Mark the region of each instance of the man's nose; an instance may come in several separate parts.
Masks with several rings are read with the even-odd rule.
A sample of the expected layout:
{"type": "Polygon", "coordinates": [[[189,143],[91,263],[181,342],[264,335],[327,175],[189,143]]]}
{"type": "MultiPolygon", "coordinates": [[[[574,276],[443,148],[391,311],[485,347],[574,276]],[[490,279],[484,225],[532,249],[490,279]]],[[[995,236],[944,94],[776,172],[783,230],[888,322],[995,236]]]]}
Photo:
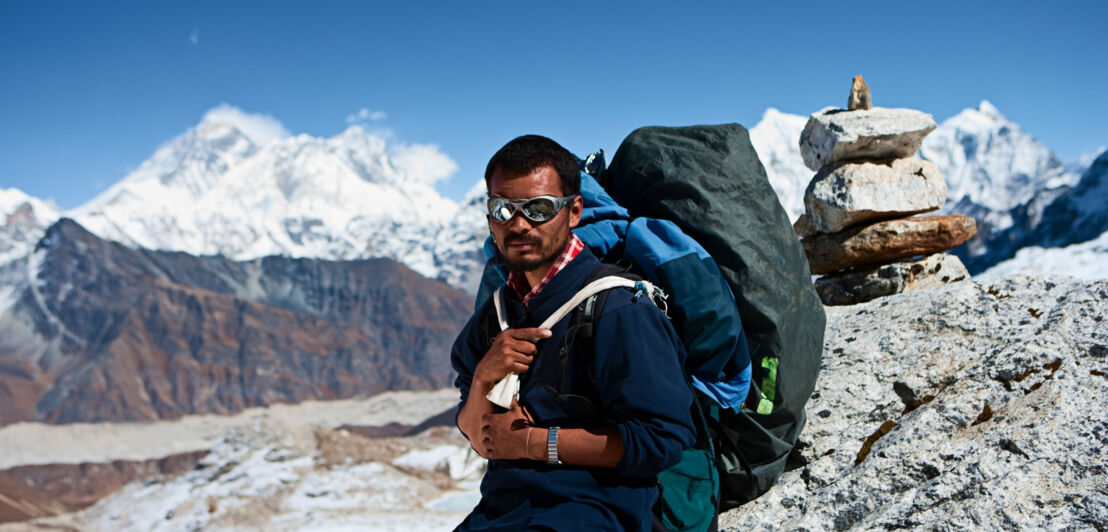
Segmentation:
{"type": "Polygon", "coordinates": [[[507,228],[514,232],[522,232],[530,229],[532,226],[531,222],[525,217],[521,211],[516,211],[507,223],[507,228]]]}

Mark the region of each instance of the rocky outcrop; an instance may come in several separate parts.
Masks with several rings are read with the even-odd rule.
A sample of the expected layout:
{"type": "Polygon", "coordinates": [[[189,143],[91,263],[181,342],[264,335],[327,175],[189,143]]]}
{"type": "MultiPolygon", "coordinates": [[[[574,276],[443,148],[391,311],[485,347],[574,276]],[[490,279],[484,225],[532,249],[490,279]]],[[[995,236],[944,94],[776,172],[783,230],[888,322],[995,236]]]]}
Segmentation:
{"type": "Polygon", "coordinates": [[[894,261],[949,251],[971,239],[977,231],[974,219],[964,215],[910,218],[906,217],[940,208],[946,200],[946,182],[934,163],[911,159],[926,135],[936,128],[931,116],[914,110],[869,108],[869,90],[859,75],[853,82],[848,110],[828,108],[812,115],[800,137],[799,146],[806,165],[818,171],[807,187],[805,197],[805,215],[794,223],[794,232],[801,237],[812,274],[833,274],[821,281],[819,293],[825,306],[857,303],[886,295],[935,286],[968,278],[958,257],[930,257],[890,264],[894,261]]]}
{"type": "Polygon", "coordinates": [[[472,298],[441,282],[427,279],[388,258],[341,262],[273,257],[244,262],[178,253],[137,250],[101,240],[68,219],[52,225],[25,266],[31,277],[8,313],[0,313],[0,404],[0,425],[29,419],[54,423],[167,419],[194,413],[232,413],[248,407],[315,399],[364,397],[388,390],[442,388],[453,382],[448,357],[452,339],[472,310],[472,298]]]}
{"type": "Polygon", "coordinates": [[[905,216],[936,210],[942,206],[946,197],[945,181],[934,164],[916,159],[898,159],[893,161],[848,163],[822,168],[810,182],[805,197],[806,212],[811,213],[810,220],[816,230],[825,233],[833,233],[868,220],[905,216]]]}
{"type": "Polygon", "coordinates": [[[0,471],[0,523],[16,522],[36,518],[56,515],[73,510],[73,509],[50,497],[35,490],[26,484],[23,480],[0,471]]]}
{"type": "Polygon", "coordinates": [[[829,307],[824,359],[819,384],[807,406],[808,422],[789,469],[763,497],[721,516],[721,530],[843,530],[946,529],[1009,530],[1018,529],[1099,530],[1108,522],[1108,298],[1108,282],[1085,282],[1063,277],[1041,279],[1013,276],[987,283],[965,282],[930,291],[908,293],[851,307],[829,307]]]}
{"type": "MultiPolygon", "coordinates": [[[[116,460],[109,463],[43,464],[21,466],[0,471],[0,476],[22,483],[24,488],[47,500],[54,501],[56,505],[42,509],[41,515],[32,515],[7,521],[20,521],[30,517],[39,517],[45,515],[54,515],[86,507],[132,482],[161,477],[171,477],[195,468],[209,451],[204,450],[172,455],[165,458],[141,461],[125,460],[116,460]]],[[[0,500],[12,497],[9,491],[20,492],[0,482],[0,500]]],[[[5,522],[4,518],[0,514],[0,522],[5,522]]]]}
{"type": "Polygon", "coordinates": [[[802,240],[812,274],[827,274],[855,267],[887,262],[917,256],[942,252],[962,244],[976,233],[974,219],[964,215],[945,215],[904,218],[874,223],[831,234],[814,234],[802,240]]]}
{"type": "Polygon", "coordinates": [[[818,170],[822,167],[856,159],[894,159],[910,157],[918,151],[925,136],[937,127],[930,114],[910,109],[894,109],[875,107],[870,109],[850,111],[831,107],[827,107],[812,115],[801,134],[800,140],[801,150],[805,165],[812,170],[818,170]]]}
{"type": "Polygon", "coordinates": [[[815,287],[822,301],[829,305],[846,305],[859,303],[886,296],[908,291],[939,287],[945,284],[969,279],[970,275],[958,259],[952,255],[938,253],[920,259],[900,261],[866,268],[857,268],[844,272],[823,276],[815,281],[815,287]]]}

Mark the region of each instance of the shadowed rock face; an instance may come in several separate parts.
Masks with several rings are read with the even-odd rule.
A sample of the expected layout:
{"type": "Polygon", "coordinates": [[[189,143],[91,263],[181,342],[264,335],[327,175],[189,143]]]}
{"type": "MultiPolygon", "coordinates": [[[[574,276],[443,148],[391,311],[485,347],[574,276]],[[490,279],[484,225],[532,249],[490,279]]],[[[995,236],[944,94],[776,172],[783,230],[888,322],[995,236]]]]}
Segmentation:
{"type": "Polygon", "coordinates": [[[453,382],[448,357],[451,342],[471,310],[471,297],[441,282],[429,280],[386,258],[344,262],[271,257],[245,262],[177,253],[136,250],[99,239],[71,220],[62,220],[49,229],[26,266],[31,278],[10,311],[0,319],[0,425],[23,420],[54,422],[145,420],[174,418],[191,413],[226,413],[281,402],[366,396],[387,390],[440,388],[453,382]]]}

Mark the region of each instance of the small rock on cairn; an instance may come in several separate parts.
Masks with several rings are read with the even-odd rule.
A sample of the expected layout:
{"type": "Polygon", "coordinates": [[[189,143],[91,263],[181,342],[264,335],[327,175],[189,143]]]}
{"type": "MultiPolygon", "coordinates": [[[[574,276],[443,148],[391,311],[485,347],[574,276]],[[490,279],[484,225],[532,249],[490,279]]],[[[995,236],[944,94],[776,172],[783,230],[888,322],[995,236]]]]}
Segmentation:
{"type": "Polygon", "coordinates": [[[916,110],[873,107],[868,87],[860,75],[854,78],[847,109],[826,108],[812,115],[800,136],[800,149],[805,165],[817,172],[805,192],[805,211],[793,228],[801,238],[813,275],[823,275],[814,284],[825,305],[854,304],[905,291],[934,287],[969,278],[967,270],[956,256],[943,254],[976,235],[975,221],[966,215],[914,216],[941,208],[946,198],[945,180],[933,163],[908,158],[917,152],[925,136],[937,127],[931,115],[916,110]]]}

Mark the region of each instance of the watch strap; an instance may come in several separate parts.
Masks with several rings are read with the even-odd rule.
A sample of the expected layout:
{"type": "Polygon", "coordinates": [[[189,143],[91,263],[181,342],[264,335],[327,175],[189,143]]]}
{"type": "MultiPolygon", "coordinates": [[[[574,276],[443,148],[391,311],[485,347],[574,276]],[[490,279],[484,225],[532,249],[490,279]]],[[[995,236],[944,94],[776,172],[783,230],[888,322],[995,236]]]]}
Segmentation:
{"type": "Polygon", "coordinates": [[[558,458],[557,439],[559,427],[551,427],[548,429],[547,444],[547,448],[548,456],[547,463],[555,465],[559,465],[563,463],[558,458]]]}

